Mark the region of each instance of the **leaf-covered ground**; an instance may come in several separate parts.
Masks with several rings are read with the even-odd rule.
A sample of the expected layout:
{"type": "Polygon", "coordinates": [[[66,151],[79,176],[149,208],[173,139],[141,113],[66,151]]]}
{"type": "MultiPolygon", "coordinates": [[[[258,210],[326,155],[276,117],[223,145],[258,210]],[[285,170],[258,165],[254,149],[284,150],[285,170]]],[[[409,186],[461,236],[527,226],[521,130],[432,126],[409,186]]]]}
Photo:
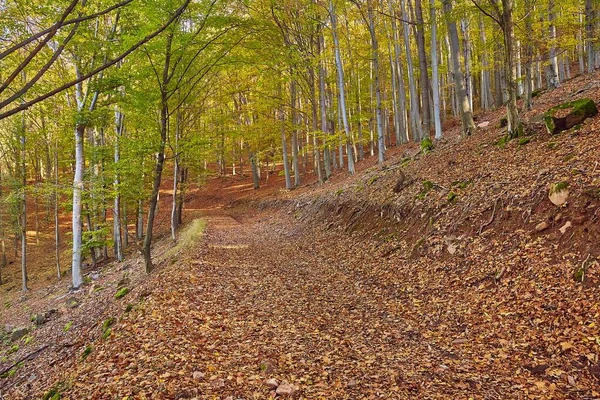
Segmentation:
{"type": "MultiPolygon", "coordinates": [[[[184,240],[185,246],[172,252],[164,242],[156,248],[159,269],[146,279],[138,259],[102,270],[100,277],[75,296],[82,304],[74,309],[60,308],[58,316],[31,332],[35,341],[10,355],[4,346],[5,365],[45,344],[49,345],[0,382],[5,398],[38,398],[54,389],[65,399],[262,399],[276,396],[274,379],[300,399],[416,399],[600,399],[600,225],[600,116],[585,122],[581,128],[550,137],[536,121],[544,110],[563,101],[585,96],[600,101],[598,75],[580,77],[536,99],[535,109],[526,115],[533,130],[527,140],[501,143],[502,131],[496,127],[503,110],[479,116],[477,123],[490,122],[473,137],[461,139],[452,133],[429,154],[423,154],[415,144],[394,149],[385,167],[376,166],[373,158],[359,164],[360,173],[351,177],[339,173],[323,186],[309,185],[290,193],[268,189],[268,198],[253,195],[248,180],[218,179],[193,195],[187,209],[208,223],[201,241],[184,240]],[[565,181],[569,189],[568,203],[558,208],[548,200],[549,187],[565,181]],[[113,298],[122,285],[133,289],[121,300],[113,298]],[[64,323],[77,321],[67,332],[64,323]]],[[[40,310],[65,300],[51,291],[36,293],[40,310]]],[[[32,311],[23,309],[15,317],[23,318],[32,311]]]]}

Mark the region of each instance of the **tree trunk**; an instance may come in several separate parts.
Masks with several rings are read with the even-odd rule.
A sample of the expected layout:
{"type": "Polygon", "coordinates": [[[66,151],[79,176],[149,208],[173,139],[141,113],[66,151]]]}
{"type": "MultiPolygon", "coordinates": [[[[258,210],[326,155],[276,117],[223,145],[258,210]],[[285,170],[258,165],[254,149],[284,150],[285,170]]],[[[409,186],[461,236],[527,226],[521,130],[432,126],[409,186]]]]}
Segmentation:
{"type": "Polygon", "coordinates": [[[556,78],[556,86],[560,85],[558,60],[556,48],[556,27],[554,23],[555,19],[555,0],[548,0],[548,12],[549,34],[550,43],[549,56],[551,67],[556,78]]]}
{"type": "Polygon", "coordinates": [[[58,143],[57,141],[54,156],[54,174],[55,185],[53,191],[54,213],[55,235],[55,259],[57,275],[58,280],[62,278],[60,263],[60,236],[59,213],[59,198],[58,194],[59,180],[59,174],[58,151],[58,143]]]}
{"type": "Polygon", "coordinates": [[[441,113],[440,109],[439,76],[438,64],[437,43],[437,30],[436,15],[435,0],[430,0],[430,13],[431,35],[431,55],[432,77],[433,110],[435,133],[435,139],[438,140],[442,138],[442,128],[440,114],[441,113]]]}
{"type": "Polygon", "coordinates": [[[81,269],[82,263],[82,201],[83,184],[84,162],[84,141],[85,125],[77,125],[75,129],[75,171],[73,187],[73,195],[72,228],[73,233],[72,270],[72,283],[74,289],[78,289],[81,285],[83,281],[81,269]]]}
{"type": "Polygon", "coordinates": [[[514,25],[513,20],[513,12],[514,0],[502,0],[503,10],[502,18],[503,26],[503,31],[505,50],[505,72],[508,98],[507,107],[508,130],[510,137],[516,137],[522,135],[522,125],[519,118],[517,103],[517,94],[518,86],[514,60],[515,50],[514,25]]]}
{"type": "Polygon", "coordinates": [[[468,96],[466,95],[464,82],[459,60],[460,52],[456,22],[451,19],[452,11],[452,0],[443,0],[444,9],[446,16],[446,20],[450,45],[450,55],[452,64],[453,76],[458,99],[458,106],[463,128],[463,135],[467,136],[473,134],[475,131],[475,126],[468,96]]]}
{"type": "Polygon", "coordinates": [[[123,133],[123,114],[119,111],[118,107],[115,107],[115,131],[114,160],[116,168],[113,185],[115,192],[113,207],[113,232],[115,257],[118,262],[123,262],[123,256],[121,236],[120,207],[121,198],[120,195],[120,176],[118,170],[119,170],[120,156],[120,139],[123,133]]]}
{"type": "Polygon", "coordinates": [[[292,135],[292,162],[294,174],[294,185],[295,187],[299,186],[301,181],[300,176],[299,158],[298,147],[298,122],[296,105],[297,103],[297,95],[296,82],[292,81],[290,85],[291,97],[291,113],[292,135]]]}
{"type": "Polygon", "coordinates": [[[354,154],[352,146],[352,141],[348,119],[345,88],[344,70],[340,51],[340,47],[337,32],[337,18],[333,3],[333,0],[330,0],[329,5],[334,43],[336,65],[337,70],[339,97],[341,117],[346,138],[346,147],[348,170],[351,174],[355,174],[354,158],[354,154]]]}
{"type": "Polygon", "coordinates": [[[585,24],[586,38],[587,60],[587,69],[588,73],[592,73],[595,69],[595,55],[594,42],[596,39],[594,33],[594,22],[596,13],[594,8],[594,0],[585,0],[585,24]]]}
{"type": "MultiPolygon", "coordinates": [[[[281,141],[282,147],[283,163],[286,189],[291,191],[292,187],[290,169],[289,165],[287,147],[287,143],[284,106],[282,102],[279,111],[279,116],[281,124],[281,141]]],[[[280,86],[279,90],[280,98],[282,98],[282,91],[280,86]]]]}
{"type": "Polygon", "coordinates": [[[417,142],[422,138],[423,134],[420,120],[419,103],[416,86],[410,41],[410,33],[409,24],[410,18],[406,10],[405,0],[400,0],[403,23],[403,28],[406,56],[406,61],[408,73],[408,83],[411,108],[410,109],[410,118],[413,140],[417,142]]]}
{"type": "Polygon", "coordinates": [[[429,99],[430,87],[430,83],[428,73],[428,68],[425,41],[425,29],[422,10],[421,0],[415,0],[415,12],[417,27],[417,32],[416,36],[417,40],[417,46],[419,58],[421,101],[421,107],[422,119],[423,123],[421,140],[425,137],[429,137],[431,121],[431,114],[430,116],[431,107],[429,99]]]}
{"type": "Polygon", "coordinates": [[[377,127],[378,149],[378,161],[381,165],[385,160],[385,148],[383,127],[382,114],[382,107],[381,92],[379,72],[379,52],[378,41],[376,36],[374,14],[372,0],[368,0],[368,9],[369,29],[371,40],[371,47],[373,64],[374,84],[376,103],[376,119],[377,127]]]}

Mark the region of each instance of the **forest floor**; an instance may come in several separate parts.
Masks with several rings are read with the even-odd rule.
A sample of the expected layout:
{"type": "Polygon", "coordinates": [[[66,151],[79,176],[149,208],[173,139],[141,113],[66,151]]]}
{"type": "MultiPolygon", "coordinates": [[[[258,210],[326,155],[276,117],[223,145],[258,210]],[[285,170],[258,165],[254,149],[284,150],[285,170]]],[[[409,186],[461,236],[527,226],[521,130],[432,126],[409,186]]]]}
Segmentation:
{"type": "Polygon", "coordinates": [[[7,399],[36,399],[57,392],[65,399],[260,399],[276,397],[315,399],[596,399],[600,398],[600,165],[600,116],[587,121],[579,128],[551,137],[540,124],[539,114],[560,102],[585,96],[600,101],[599,74],[580,77],[536,98],[535,109],[525,115],[531,128],[528,140],[503,142],[498,122],[504,110],[478,115],[479,132],[470,138],[460,138],[451,126],[432,152],[424,155],[416,144],[394,148],[383,167],[372,157],[359,164],[358,174],[338,173],[323,186],[310,181],[296,191],[284,191],[281,177],[274,174],[264,189],[252,191],[249,177],[216,178],[190,193],[185,215],[189,222],[175,248],[165,237],[155,247],[157,270],[146,277],[141,260],[133,254],[123,264],[109,264],[90,272],[84,290],[69,294],[64,283],[37,289],[26,295],[8,292],[10,305],[0,315],[1,323],[30,327],[27,335],[18,341],[4,340],[0,392],[7,399]],[[566,181],[570,193],[566,204],[558,208],[547,199],[550,185],[566,181]],[[36,327],[27,320],[33,314],[45,314],[45,322],[36,327]],[[122,299],[114,299],[121,288],[131,289],[122,299]]]}

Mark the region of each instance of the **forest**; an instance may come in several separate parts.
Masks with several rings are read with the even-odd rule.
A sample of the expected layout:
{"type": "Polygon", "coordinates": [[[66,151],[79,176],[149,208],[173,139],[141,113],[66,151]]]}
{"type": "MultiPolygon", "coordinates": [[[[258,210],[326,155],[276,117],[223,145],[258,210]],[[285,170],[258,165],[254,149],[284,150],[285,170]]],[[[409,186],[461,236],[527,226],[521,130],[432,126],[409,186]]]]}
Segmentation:
{"type": "Polygon", "coordinates": [[[229,0],[0,0],[0,291],[4,301],[0,372],[0,398],[259,398],[597,398],[600,394],[600,333],[597,328],[600,276],[600,180],[597,106],[600,96],[600,2],[596,0],[229,0]],[[57,366],[52,375],[39,372],[57,366]]]}

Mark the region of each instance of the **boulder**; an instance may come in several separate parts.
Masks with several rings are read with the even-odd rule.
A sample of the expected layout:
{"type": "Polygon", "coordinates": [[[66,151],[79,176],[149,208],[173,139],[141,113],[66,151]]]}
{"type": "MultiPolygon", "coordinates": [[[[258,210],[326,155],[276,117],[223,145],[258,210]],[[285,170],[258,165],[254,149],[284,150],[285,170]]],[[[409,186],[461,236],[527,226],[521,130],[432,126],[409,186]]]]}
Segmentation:
{"type": "Polygon", "coordinates": [[[18,341],[29,333],[29,329],[25,327],[20,327],[22,328],[16,328],[12,331],[11,336],[11,341],[18,341]]]}
{"type": "Polygon", "coordinates": [[[544,121],[548,131],[551,134],[557,134],[561,132],[572,128],[580,124],[588,118],[592,117],[598,114],[598,110],[594,101],[588,98],[582,99],[562,104],[547,111],[544,115],[544,121]],[[561,116],[557,116],[557,114],[561,114],[561,116]]]}

